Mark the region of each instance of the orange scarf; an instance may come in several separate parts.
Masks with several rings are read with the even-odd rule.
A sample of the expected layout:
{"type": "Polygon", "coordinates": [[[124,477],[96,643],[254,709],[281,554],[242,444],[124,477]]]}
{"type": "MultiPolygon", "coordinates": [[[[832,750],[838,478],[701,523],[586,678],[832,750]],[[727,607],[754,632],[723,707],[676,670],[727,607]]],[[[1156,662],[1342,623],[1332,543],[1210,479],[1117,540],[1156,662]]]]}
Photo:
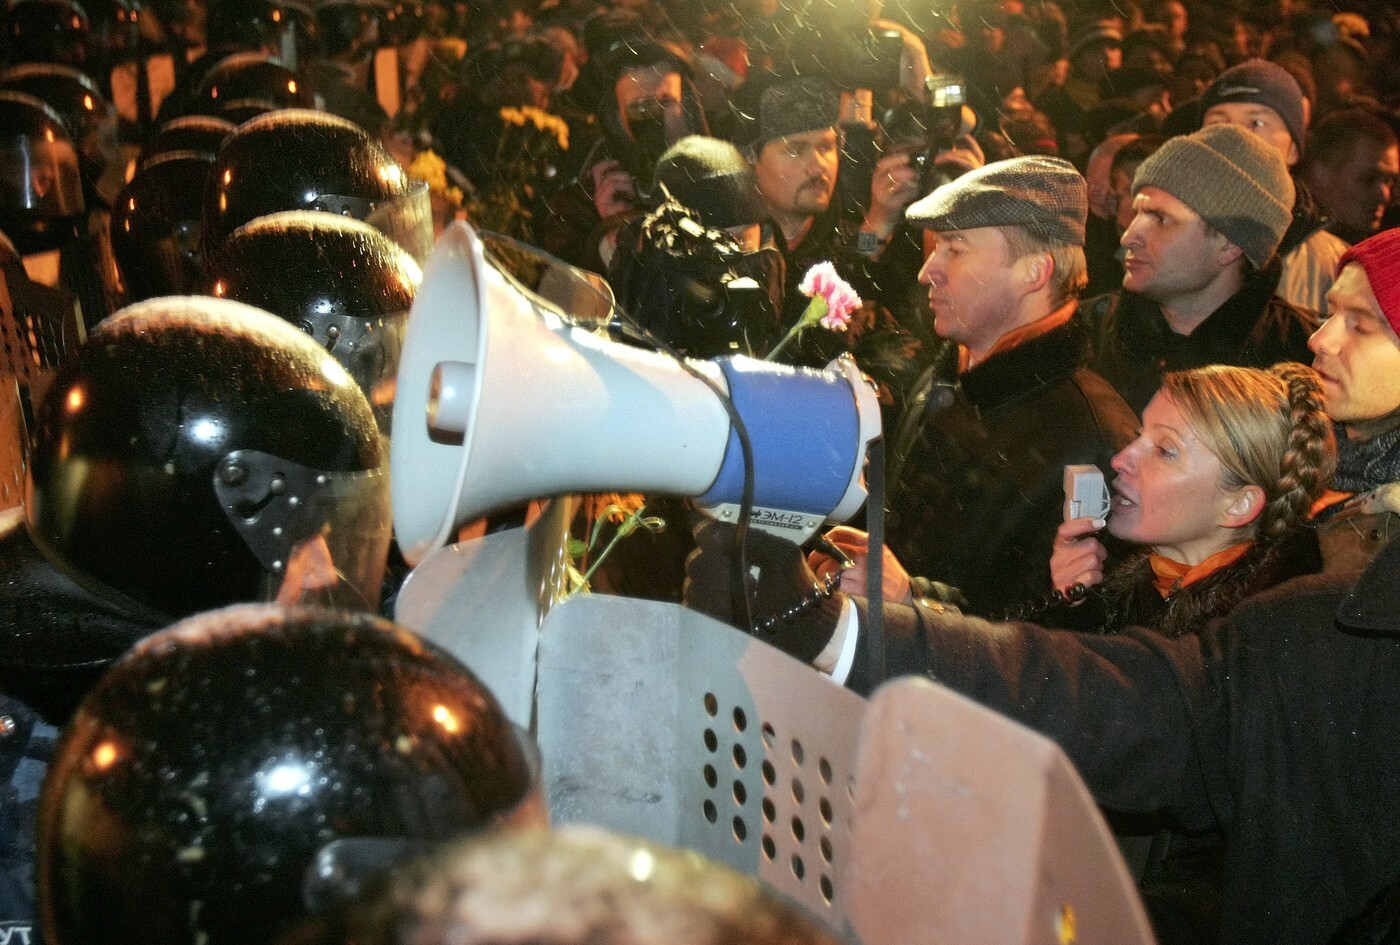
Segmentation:
{"type": "Polygon", "coordinates": [[[1254,541],[1246,541],[1231,546],[1210,556],[1197,565],[1187,565],[1155,553],[1150,553],[1149,562],[1154,575],[1154,586],[1159,593],[1164,598],[1236,562],[1253,547],[1254,541]]]}
{"type": "Polygon", "coordinates": [[[1328,489],[1315,501],[1310,510],[1308,518],[1313,519],[1329,508],[1351,498],[1355,493],[1340,491],[1332,489],[1328,489]]]}

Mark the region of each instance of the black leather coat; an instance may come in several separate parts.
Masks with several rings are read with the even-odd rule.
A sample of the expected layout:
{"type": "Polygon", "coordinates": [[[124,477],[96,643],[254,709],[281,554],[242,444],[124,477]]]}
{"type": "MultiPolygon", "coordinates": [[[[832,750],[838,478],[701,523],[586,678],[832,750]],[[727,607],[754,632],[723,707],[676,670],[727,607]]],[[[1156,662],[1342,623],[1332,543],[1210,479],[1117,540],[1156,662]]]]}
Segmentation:
{"type": "Polygon", "coordinates": [[[1093,340],[1093,356],[1090,367],[1105,378],[1135,411],[1141,412],[1160,386],[1164,373],[1218,364],[1265,368],[1282,361],[1312,362],[1307,340],[1319,323],[1316,316],[1273,295],[1280,272],[1276,260],[1270,267],[1256,274],[1188,336],[1176,334],[1170,327],[1156,302],[1126,290],[1088,300],[1080,307],[1090,323],[1093,340]]]}
{"type": "Polygon", "coordinates": [[[990,358],[958,376],[952,347],[919,379],[894,439],[888,490],[887,543],[911,573],[959,587],[977,614],[998,615],[1049,590],[1049,556],[1063,508],[1063,466],[1070,464],[1096,464],[1107,473],[1109,458],[1136,436],[1137,417],[1103,379],[1083,366],[1088,354],[1086,337],[1077,317],[1064,326],[990,358]]]}

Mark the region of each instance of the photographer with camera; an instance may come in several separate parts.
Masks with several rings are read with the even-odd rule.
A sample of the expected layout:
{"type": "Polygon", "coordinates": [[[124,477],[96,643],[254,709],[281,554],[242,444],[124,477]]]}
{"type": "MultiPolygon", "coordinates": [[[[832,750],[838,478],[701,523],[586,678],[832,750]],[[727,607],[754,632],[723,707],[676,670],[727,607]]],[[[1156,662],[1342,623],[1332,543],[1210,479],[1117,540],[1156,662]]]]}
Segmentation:
{"type": "Polygon", "coordinates": [[[535,233],[540,247],[563,260],[598,273],[605,273],[617,243],[617,231],[623,224],[640,217],[653,170],[666,149],[686,135],[708,131],[704,116],[690,86],[690,67],[677,51],[643,34],[629,31],[611,44],[602,67],[604,93],[595,111],[602,134],[588,151],[574,179],[550,196],[535,233]]]}
{"type": "Polygon", "coordinates": [[[661,156],[651,182],[655,208],[640,220],[623,228],[607,275],[621,308],[636,322],[688,357],[707,358],[738,354],[762,357],[779,338],[779,316],[783,287],[783,259],[772,241],[763,242],[761,227],[766,211],[752,168],[733,143],[694,134],[681,139],[661,156]]]}
{"type": "MultiPolygon", "coordinates": [[[[871,190],[870,205],[858,231],[845,218],[843,203],[838,196],[838,174],[843,168],[843,140],[840,125],[840,94],[834,84],[821,77],[763,77],[749,80],[740,90],[733,107],[738,125],[733,135],[752,165],[767,220],[763,240],[776,246],[784,257],[786,274],[782,310],[784,328],[798,317],[807,304],[798,287],[805,273],[816,263],[827,261],[867,300],[877,295],[871,276],[871,258],[882,252],[906,206],[917,196],[918,176],[904,152],[881,159],[871,190]]],[[[784,358],[794,363],[819,367],[843,351],[853,349],[873,323],[873,306],[864,307],[844,334],[818,327],[806,331],[784,358]]]]}

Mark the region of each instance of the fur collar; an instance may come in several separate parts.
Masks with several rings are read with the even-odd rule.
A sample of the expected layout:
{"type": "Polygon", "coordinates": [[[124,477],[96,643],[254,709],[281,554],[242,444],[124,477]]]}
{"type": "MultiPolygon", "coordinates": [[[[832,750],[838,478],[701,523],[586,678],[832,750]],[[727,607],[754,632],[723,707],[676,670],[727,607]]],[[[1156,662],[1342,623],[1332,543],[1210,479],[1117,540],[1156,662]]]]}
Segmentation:
{"type": "Polygon", "coordinates": [[[1145,626],[1169,637],[1201,632],[1211,620],[1225,616],[1243,599],[1296,576],[1321,571],[1322,562],[1315,535],[1311,529],[1300,529],[1277,541],[1257,544],[1239,560],[1163,599],[1154,586],[1152,573],[1146,554],[1133,559],[1109,575],[1098,589],[1106,614],[1103,632],[1114,633],[1133,625],[1145,626]]]}
{"type": "Polygon", "coordinates": [[[983,413],[992,412],[1004,405],[1065,381],[1087,360],[1089,352],[1087,335],[1078,313],[1063,326],[1033,338],[1009,350],[998,353],[959,376],[961,387],[969,403],[983,413]]]}

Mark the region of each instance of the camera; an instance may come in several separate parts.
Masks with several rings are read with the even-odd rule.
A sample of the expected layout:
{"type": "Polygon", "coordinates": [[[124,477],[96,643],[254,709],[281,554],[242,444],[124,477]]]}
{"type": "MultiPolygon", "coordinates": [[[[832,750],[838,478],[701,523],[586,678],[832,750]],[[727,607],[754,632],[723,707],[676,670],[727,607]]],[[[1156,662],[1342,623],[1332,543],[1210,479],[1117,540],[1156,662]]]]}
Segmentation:
{"type": "Polygon", "coordinates": [[[926,193],[952,178],[936,165],[936,155],[949,149],[956,143],[961,126],[965,86],[960,75],[939,72],[926,79],[927,95],[923,101],[911,101],[898,104],[885,111],[880,120],[884,149],[888,152],[904,152],[910,155],[910,166],[919,171],[920,193],[926,193]]]}
{"type": "Polygon", "coordinates": [[[903,36],[898,30],[860,26],[854,29],[831,24],[818,24],[810,21],[793,36],[791,48],[793,66],[797,75],[822,75],[843,90],[870,89],[878,92],[898,87],[904,44],[903,36]]]}
{"type": "Polygon", "coordinates": [[[938,151],[950,149],[957,139],[962,123],[962,108],[966,100],[966,86],[962,76],[951,73],[935,73],[925,78],[926,98],[925,105],[931,145],[938,151]]]}
{"type": "Polygon", "coordinates": [[[612,278],[619,304],[635,323],[658,336],[686,357],[709,358],[737,353],[760,355],[774,342],[778,323],[774,298],[779,289],[780,264],[775,250],[744,251],[729,232],[703,227],[683,205],[668,199],[642,221],[635,243],[619,247],[612,278]]]}
{"type": "Polygon", "coordinates": [[[632,176],[640,188],[650,182],[655,167],[668,147],[666,123],[666,104],[657,98],[644,98],[627,105],[625,109],[628,131],[632,140],[630,146],[625,148],[620,160],[623,166],[632,176]]]}

